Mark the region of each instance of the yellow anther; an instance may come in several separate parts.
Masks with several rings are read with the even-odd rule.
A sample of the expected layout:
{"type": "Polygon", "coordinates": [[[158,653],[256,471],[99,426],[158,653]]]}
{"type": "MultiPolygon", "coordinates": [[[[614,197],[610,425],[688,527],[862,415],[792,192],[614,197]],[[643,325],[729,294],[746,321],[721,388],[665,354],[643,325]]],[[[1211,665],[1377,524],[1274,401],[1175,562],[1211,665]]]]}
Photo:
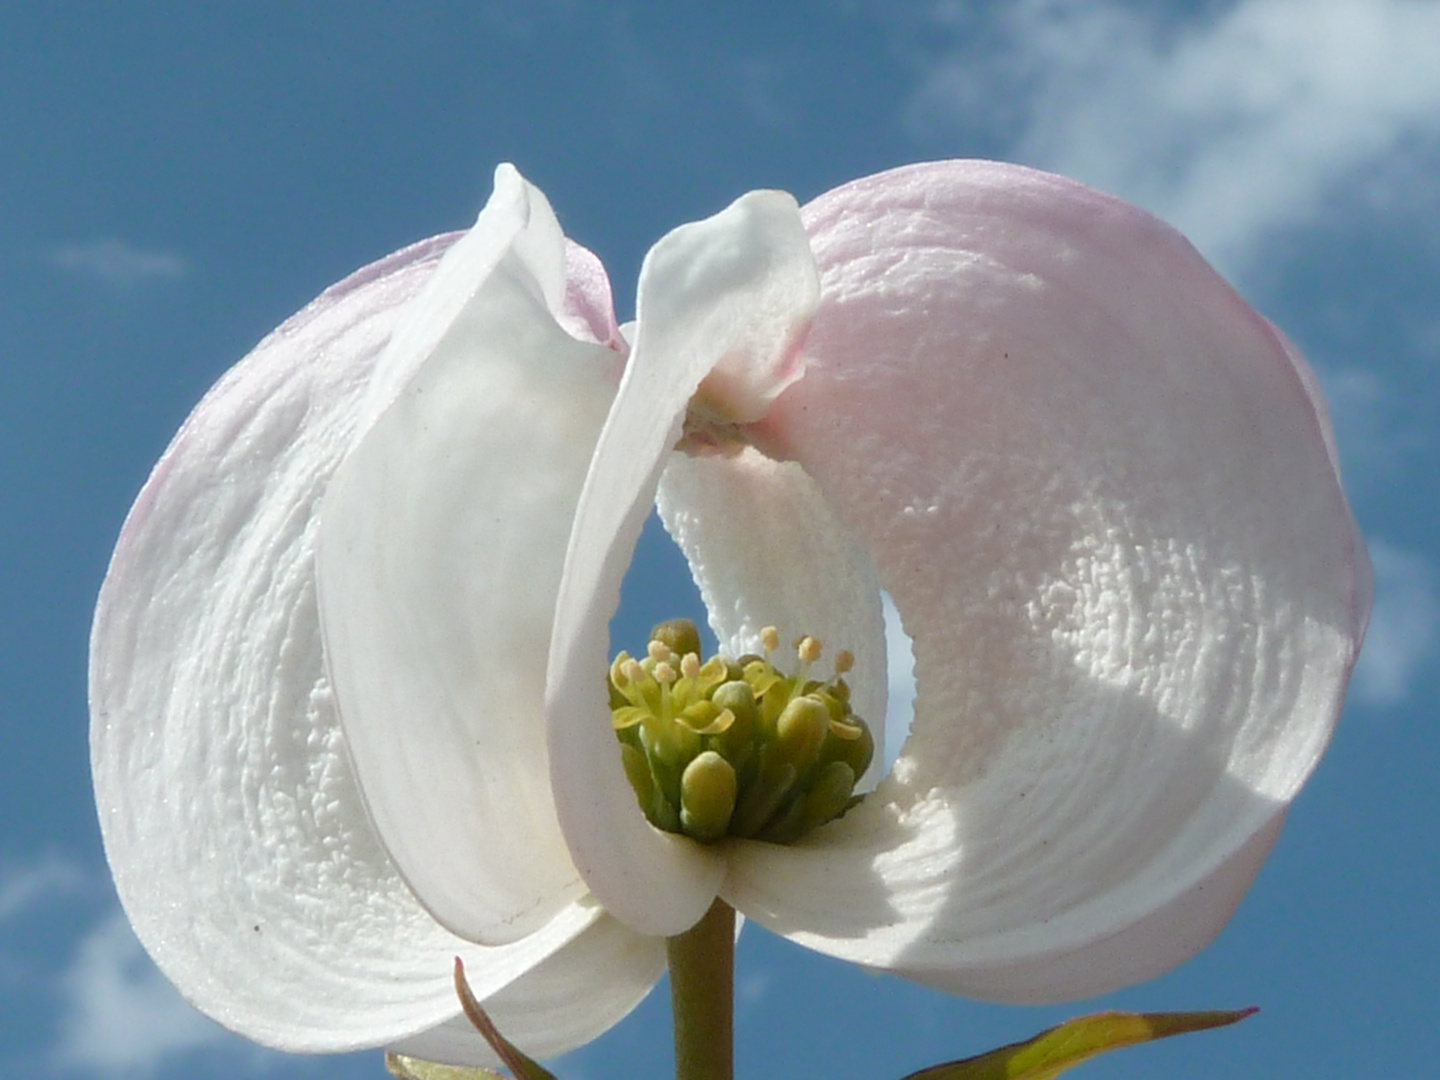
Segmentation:
{"type": "Polygon", "coordinates": [[[806,663],[813,663],[821,657],[821,642],[816,638],[808,635],[799,639],[796,644],[796,649],[799,660],[806,663]]]}
{"type": "Polygon", "coordinates": [[[761,631],[761,638],[762,644],[767,653],[778,649],[779,645],[779,633],[777,628],[773,626],[766,626],[761,631]]]}
{"type": "Polygon", "coordinates": [[[640,662],[633,659],[628,659],[621,667],[622,672],[628,684],[634,684],[643,680],[647,676],[640,662]]]}
{"type": "Polygon", "coordinates": [[[685,655],[680,662],[680,669],[682,676],[688,679],[694,679],[698,677],[701,667],[700,659],[698,655],[692,652],[685,655]]]}
{"type": "Polygon", "coordinates": [[[667,662],[671,660],[673,656],[673,652],[664,642],[657,640],[651,640],[648,644],[647,649],[647,653],[650,658],[658,663],[667,662]]]}
{"type": "Polygon", "coordinates": [[[663,685],[668,685],[674,682],[677,677],[673,668],[668,662],[662,661],[656,663],[652,671],[652,675],[657,682],[663,685]]]}
{"type": "Polygon", "coordinates": [[[854,658],[853,653],[847,650],[843,650],[836,654],[834,662],[835,675],[840,676],[852,670],[854,665],[854,658]]]}

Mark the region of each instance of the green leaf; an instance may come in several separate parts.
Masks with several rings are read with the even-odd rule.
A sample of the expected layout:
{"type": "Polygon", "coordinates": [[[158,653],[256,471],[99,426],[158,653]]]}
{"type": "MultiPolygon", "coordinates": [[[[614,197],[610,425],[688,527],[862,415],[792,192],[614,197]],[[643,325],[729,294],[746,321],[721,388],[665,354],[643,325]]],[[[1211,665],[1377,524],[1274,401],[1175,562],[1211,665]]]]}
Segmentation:
{"type": "Polygon", "coordinates": [[[467,1068],[433,1063],[387,1051],[385,1057],[385,1064],[388,1071],[399,1080],[506,1080],[501,1074],[487,1068],[467,1068]]]}
{"type": "MultiPolygon", "coordinates": [[[[475,998],[464,975],[464,966],[461,958],[456,956],[454,970],[454,984],[464,1013],[518,1080],[557,1080],[551,1073],[521,1051],[503,1037],[475,998]]],[[[439,1076],[434,1080],[459,1080],[445,1076],[439,1076]]],[[[428,1076],[418,1080],[431,1080],[428,1076]]]]}
{"type": "Polygon", "coordinates": [[[1071,1020],[1023,1042],[1014,1043],[975,1057],[925,1068],[908,1076],[903,1080],[1050,1080],[1065,1070],[1102,1052],[1175,1035],[1233,1024],[1257,1012],[1254,1007],[1242,1010],[1138,1014],[1117,1012],[1100,1013],[1071,1020]]]}

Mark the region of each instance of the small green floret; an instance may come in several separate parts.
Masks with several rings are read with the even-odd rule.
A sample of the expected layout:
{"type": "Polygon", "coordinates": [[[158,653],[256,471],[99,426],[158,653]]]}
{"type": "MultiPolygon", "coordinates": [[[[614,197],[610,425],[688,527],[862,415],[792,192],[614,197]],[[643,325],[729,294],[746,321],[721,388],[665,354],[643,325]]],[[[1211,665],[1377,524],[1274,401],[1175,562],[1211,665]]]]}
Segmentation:
{"type": "Polygon", "coordinates": [[[726,835],[737,797],[738,781],[734,767],[715,750],[706,750],[697,755],[685,768],[681,781],[681,831],[700,840],[715,840],[726,835]]]}
{"type": "Polygon", "coordinates": [[[763,653],[732,660],[717,655],[702,663],[699,633],[694,624],[682,619],[659,624],[652,632],[642,660],[620,652],[610,667],[608,686],[614,727],[620,741],[625,770],[643,811],[654,826],[710,843],[731,835],[787,844],[844,813],[855,802],[854,785],[873,759],[874,740],[865,722],[849,710],[850,690],[841,675],[850,670],[854,657],[843,651],[836,655],[833,677],[823,682],[810,678],[810,667],[821,658],[821,642],[807,635],[795,643],[795,673],[787,675],[771,662],[779,643],[774,627],[762,631],[763,653]]]}

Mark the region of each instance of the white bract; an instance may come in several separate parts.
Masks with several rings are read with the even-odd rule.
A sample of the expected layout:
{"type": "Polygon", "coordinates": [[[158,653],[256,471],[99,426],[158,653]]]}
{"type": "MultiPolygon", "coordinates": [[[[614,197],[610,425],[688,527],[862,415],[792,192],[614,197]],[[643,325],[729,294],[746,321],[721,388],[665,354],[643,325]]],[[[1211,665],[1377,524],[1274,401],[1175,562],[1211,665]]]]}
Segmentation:
{"type": "Polygon", "coordinates": [[[92,646],[93,767],[107,851],[125,908],[146,948],[189,1000],[227,1026],[272,1046],[314,1052],[387,1045],[434,1060],[487,1062],[490,1053],[459,1019],[449,973],[457,953],[502,1031],[535,1055],[585,1042],[629,1011],[663,969],[663,937],[687,929],[719,894],[750,918],[811,948],[966,995],[1023,1002],[1087,996],[1163,972],[1210,941],[1241,898],[1331,733],[1368,613],[1368,564],[1339,485],[1326,412],[1304,361],[1175,234],[1140,211],[1054,176],[992,163],[947,161],[848,183],[800,210],[788,195],[762,191],[663,238],[644,261],[633,330],[621,335],[600,263],[564,237],[545,198],[507,166],[473,230],[403,250],[336,285],[264,341],[201,402],[155,470],[127,521],[99,601],[92,646]],[[656,490],[661,515],[689,559],[723,648],[752,652],[764,625],[853,651],[854,711],[877,726],[886,708],[881,588],[892,596],[915,647],[915,722],[900,759],[860,806],[789,847],[735,839],[707,847],[650,826],[626,781],[605,695],[608,620],[656,490]]]}

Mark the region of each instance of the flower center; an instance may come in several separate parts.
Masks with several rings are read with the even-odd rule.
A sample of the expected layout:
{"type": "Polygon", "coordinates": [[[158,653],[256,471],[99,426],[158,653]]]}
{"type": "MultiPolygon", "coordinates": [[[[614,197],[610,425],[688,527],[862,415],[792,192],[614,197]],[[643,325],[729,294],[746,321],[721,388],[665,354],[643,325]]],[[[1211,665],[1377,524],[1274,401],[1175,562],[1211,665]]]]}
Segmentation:
{"type": "Polygon", "coordinates": [[[649,821],[658,828],[709,843],[731,836],[788,844],[847,811],[859,798],[852,791],[874,756],[874,739],[865,722],[849,710],[850,691],[842,676],[854,664],[852,655],[842,651],[835,656],[833,676],[824,682],[811,678],[811,668],[821,656],[821,642],[807,635],[795,642],[795,673],[787,674],[771,662],[780,642],[773,626],[762,631],[764,654],[732,659],[718,655],[701,662],[699,633],[692,622],[681,619],[660,624],[652,630],[645,657],[638,660],[621,651],[610,667],[608,682],[613,719],[627,776],[649,821]]]}

